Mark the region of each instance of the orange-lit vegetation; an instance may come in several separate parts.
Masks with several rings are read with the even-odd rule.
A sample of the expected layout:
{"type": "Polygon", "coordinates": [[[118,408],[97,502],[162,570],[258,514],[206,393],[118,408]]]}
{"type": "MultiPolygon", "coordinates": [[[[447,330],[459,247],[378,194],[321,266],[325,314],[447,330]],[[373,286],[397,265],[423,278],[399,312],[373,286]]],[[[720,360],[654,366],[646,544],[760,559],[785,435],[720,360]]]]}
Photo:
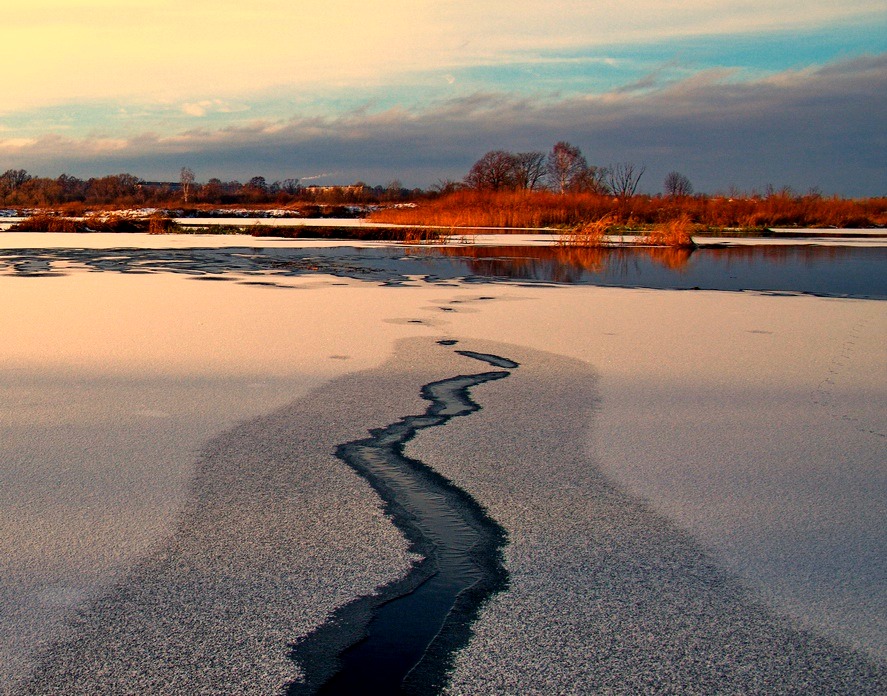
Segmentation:
{"type": "Polygon", "coordinates": [[[677,218],[655,224],[649,232],[642,236],[642,242],[653,246],[676,247],[693,247],[692,235],[695,231],[694,226],[687,215],[677,218]]]}
{"type": "Polygon", "coordinates": [[[529,228],[577,226],[610,217],[615,225],[638,228],[683,219],[704,229],[785,227],[878,227],[887,225],[887,198],[849,199],[777,192],[766,196],[729,197],[700,195],[680,197],[648,196],[638,195],[623,199],[613,196],[588,193],[556,193],[544,190],[499,191],[463,189],[432,200],[419,201],[411,208],[387,208],[372,213],[369,218],[377,222],[448,227],[472,227],[529,228]]]}
{"type": "Polygon", "coordinates": [[[37,232],[70,233],[83,231],[81,222],[72,218],[60,216],[44,214],[38,214],[29,217],[22,221],[11,226],[11,231],[32,232],[37,232]]]}
{"type": "Polygon", "coordinates": [[[373,221],[412,225],[423,225],[445,227],[468,227],[527,228],[555,226],[567,226],[594,219],[600,219],[612,213],[614,208],[611,198],[588,193],[560,194],[543,190],[539,191],[519,190],[498,191],[463,189],[433,200],[416,202],[415,207],[386,208],[372,213],[369,218],[373,221]]]}
{"type": "Polygon", "coordinates": [[[616,222],[615,217],[610,214],[602,218],[581,223],[567,229],[561,233],[558,239],[558,245],[568,247],[600,247],[609,245],[608,236],[611,232],[616,222]]]}
{"type": "MultiPolygon", "coordinates": [[[[647,242],[681,244],[689,232],[712,234],[722,230],[758,230],[769,227],[822,227],[845,228],[887,226],[887,198],[849,199],[824,196],[813,191],[802,196],[789,189],[768,187],[766,194],[733,192],[729,195],[693,194],[693,186],[685,174],[670,172],[663,183],[664,195],[636,195],[645,167],[626,162],[601,167],[589,165],[579,148],[559,141],[549,153],[490,151],[476,162],[462,182],[447,181],[429,191],[405,188],[396,180],[385,186],[370,187],[361,182],[346,186],[304,186],[296,179],[268,182],[258,175],[243,183],[212,178],[203,183],[196,182],[193,171],[183,166],[179,182],[149,182],[127,172],[85,180],[64,174],[56,178],[36,177],[19,168],[0,173],[0,205],[16,209],[20,214],[53,211],[73,218],[136,207],[158,208],[167,216],[216,216],[225,208],[265,210],[276,208],[291,217],[357,217],[368,213],[372,221],[412,226],[424,229],[408,233],[420,241],[429,241],[428,228],[555,228],[566,231],[561,243],[572,246],[593,246],[607,243],[606,233],[649,232],[647,242]]],[[[88,228],[125,230],[133,218],[124,217],[118,221],[91,219],[88,228]]],[[[44,229],[71,229],[73,222],[47,218],[32,225],[44,229]]],[[[171,229],[155,220],[151,231],[158,233],[171,229]]]]}

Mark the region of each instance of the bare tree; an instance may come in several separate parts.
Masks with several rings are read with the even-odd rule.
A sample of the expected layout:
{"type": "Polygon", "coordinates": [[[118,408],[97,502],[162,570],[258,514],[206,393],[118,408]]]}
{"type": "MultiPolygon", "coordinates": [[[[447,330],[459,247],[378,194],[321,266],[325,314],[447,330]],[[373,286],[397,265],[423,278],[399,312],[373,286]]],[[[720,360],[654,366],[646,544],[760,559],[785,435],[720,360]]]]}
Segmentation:
{"type": "Polygon", "coordinates": [[[515,160],[514,167],[514,183],[517,188],[529,190],[535,190],[540,184],[546,173],[546,156],[544,152],[536,151],[518,153],[514,156],[515,160]]]}
{"type": "Polygon", "coordinates": [[[438,181],[430,187],[430,190],[439,195],[447,195],[464,188],[464,184],[460,182],[448,178],[446,179],[438,179],[438,181]]]}
{"type": "Polygon", "coordinates": [[[564,141],[559,141],[548,155],[546,166],[548,176],[553,188],[560,193],[564,193],[571,188],[576,181],[588,168],[587,162],[579,148],[564,141]]]}
{"type": "Polygon", "coordinates": [[[90,203],[134,203],[138,197],[143,181],[134,175],[127,173],[116,174],[98,178],[92,178],[86,183],[85,202],[90,203]]]}
{"type": "Polygon", "coordinates": [[[188,167],[182,167],[180,173],[180,180],[184,203],[187,203],[189,198],[191,188],[195,181],[195,173],[188,167]]]}
{"type": "Polygon", "coordinates": [[[689,178],[683,174],[676,171],[672,171],[666,175],[663,186],[665,192],[668,196],[677,197],[690,196],[693,192],[693,187],[689,178]]]}
{"type": "Polygon", "coordinates": [[[280,184],[281,190],[290,195],[294,195],[298,193],[300,189],[299,178],[285,178],[280,184]]]}
{"type": "Polygon", "coordinates": [[[645,165],[638,168],[631,162],[624,162],[610,165],[607,169],[607,183],[612,193],[619,198],[629,198],[635,194],[640,180],[646,169],[645,165]]]}
{"type": "Polygon", "coordinates": [[[243,187],[251,189],[257,193],[264,196],[268,191],[268,185],[264,176],[253,176],[243,187]]]}
{"type": "Polygon", "coordinates": [[[515,174],[517,162],[516,156],[512,153],[501,150],[489,151],[474,164],[465,179],[466,185],[475,189],[490,190],[501,190],[514,188],[516,184],[516,178],[515,174]]]}
{"type": "Polygon", "coordinates": [[[0,190],[4,195],[16,190],[33,178],[25,169],[7,169],[0,177],[0,190]]]}
{"type": "Polygon", "coordinates": [[[605,195],[610,193],[610,188],[607,182],[608,173],[608,169],[604,167],[589,166],[583,171],[576,175],[570,185],[570,190],[583,193],[591,193],[601,195],[605,195]]]}
{"type": "Polygon", "coordinates": [[[86,186],[86,182],[76,177],[62,173],[56,180],[63,201],[67,201],[82,200],[85,195],[86,186]]]}
{"type": "Polygon", "coordinates": [[[401,181],[397,179],[390,180],[385,188],[384,199],[391,201],[400,200],[405,197],[405,190],[401,181]]]}

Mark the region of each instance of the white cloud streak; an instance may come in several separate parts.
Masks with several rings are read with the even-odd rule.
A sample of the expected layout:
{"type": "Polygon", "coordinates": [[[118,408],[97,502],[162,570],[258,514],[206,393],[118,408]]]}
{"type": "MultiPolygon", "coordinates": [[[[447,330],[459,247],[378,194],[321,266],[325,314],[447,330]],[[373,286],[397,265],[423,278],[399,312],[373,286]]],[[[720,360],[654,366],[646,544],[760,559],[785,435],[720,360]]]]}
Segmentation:
{"type": "Polygon", "coordinates": [[[195,102],[190,102],[182,104],[181,108],[182,112],[190,116],[199,117],[204,117],[211,113],[228,114],[243,112],[251,110],[248,105],[240,104],[233,104],[220,99],[208,99],[195,102]]]}

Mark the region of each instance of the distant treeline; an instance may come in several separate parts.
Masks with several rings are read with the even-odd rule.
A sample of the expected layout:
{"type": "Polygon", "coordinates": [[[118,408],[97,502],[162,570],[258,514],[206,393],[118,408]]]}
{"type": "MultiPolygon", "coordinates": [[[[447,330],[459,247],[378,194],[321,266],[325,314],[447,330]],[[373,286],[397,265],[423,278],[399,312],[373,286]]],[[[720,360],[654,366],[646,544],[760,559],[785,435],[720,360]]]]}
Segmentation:
{"type": "Polygon", "coordinates": [[[33,176],[24,170],[11,169],[0,175],[0,207],[49,209],[76,215],[88,210],[131,207],[207,210],[217,206],[285,207],[304,216],[357,214],[342,206],[377,206],[370,215],[375,221],[422,226],[469,227],[569,227],[602,220],[623,227],[655,225],[674,220],[707,228],[814,227],[887,227],[887,197],[856,199],[825,196],[815,189],[802,194],[785,187],[766,186],[762,191],[737,191],[714,195],[696,193],[688,176],[674,170],[665,177],[660,195],[637,194],[646,167],[629,162],[590,166],[580,149],[562,140],[549,153],[491,150],[478,159],[461,181],[442,180],[427,190],[404,188],[397,179],[384,186],[369,186],[361,182],[345,186],[305,186],[296,177],[270,182],[258,175],[244,183],[213,178],[201,184],[189,167],[182,167],[178,182],[153,182],[125,173],[84,180],[64,173],[56,179],[33,176]]]}
{"type": "Polygon", "coordinates": [[[130,206],[179,207],[183,205],[285,206],[297,203],[310,203],[340,205],[412,200],[428,194],[420,189],[406,189],[396,180],[385,186],[371,187],[361,182],[345,186],[303,186],[295,177],[269,183],[263,176],[255,176],[245,183],[212,178],[204,183],[196,182],[192,171],[184,167],[180,180],[175,182],[146,181],[130,173],[123,173],[85,180],[65,174],[55,178],[33,176],[23,169],[9,169],[0,176],[0,206],[11,208],[52,208],[76,211],[79,206],[130,206]]]}

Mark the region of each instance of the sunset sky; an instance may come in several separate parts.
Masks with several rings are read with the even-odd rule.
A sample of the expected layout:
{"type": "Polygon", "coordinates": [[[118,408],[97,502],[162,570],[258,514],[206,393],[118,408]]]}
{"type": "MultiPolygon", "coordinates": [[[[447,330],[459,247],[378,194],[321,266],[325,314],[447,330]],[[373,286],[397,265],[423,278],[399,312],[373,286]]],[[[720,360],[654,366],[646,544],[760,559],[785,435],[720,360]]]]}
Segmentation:
{"type": "Polygon", "coordinates": [[[578,145],[592,165],[629,161],[648,167],[640,189],[655,194],[671,169],[686,173],[700,192],[762,189],[769,183],[853,196],[887,195],[887,0],[745,0],[730,3],[712,0],[550,0],[546,2],[472,0],[288,1],[197,0],[3,0],[1,31],[0,170],[19,167],[40,176],[96,176],[127,171],[147,179],[176,180],[181,166],[191,166],[200,182],[214,176],[244,181],[257,174],[272,180],[291,177],[322,184],[401,180],[405,185],[426,187],[446,178],[461,179],[475,160],[490,149],[547,151],[560,139],[578,145]]]}

